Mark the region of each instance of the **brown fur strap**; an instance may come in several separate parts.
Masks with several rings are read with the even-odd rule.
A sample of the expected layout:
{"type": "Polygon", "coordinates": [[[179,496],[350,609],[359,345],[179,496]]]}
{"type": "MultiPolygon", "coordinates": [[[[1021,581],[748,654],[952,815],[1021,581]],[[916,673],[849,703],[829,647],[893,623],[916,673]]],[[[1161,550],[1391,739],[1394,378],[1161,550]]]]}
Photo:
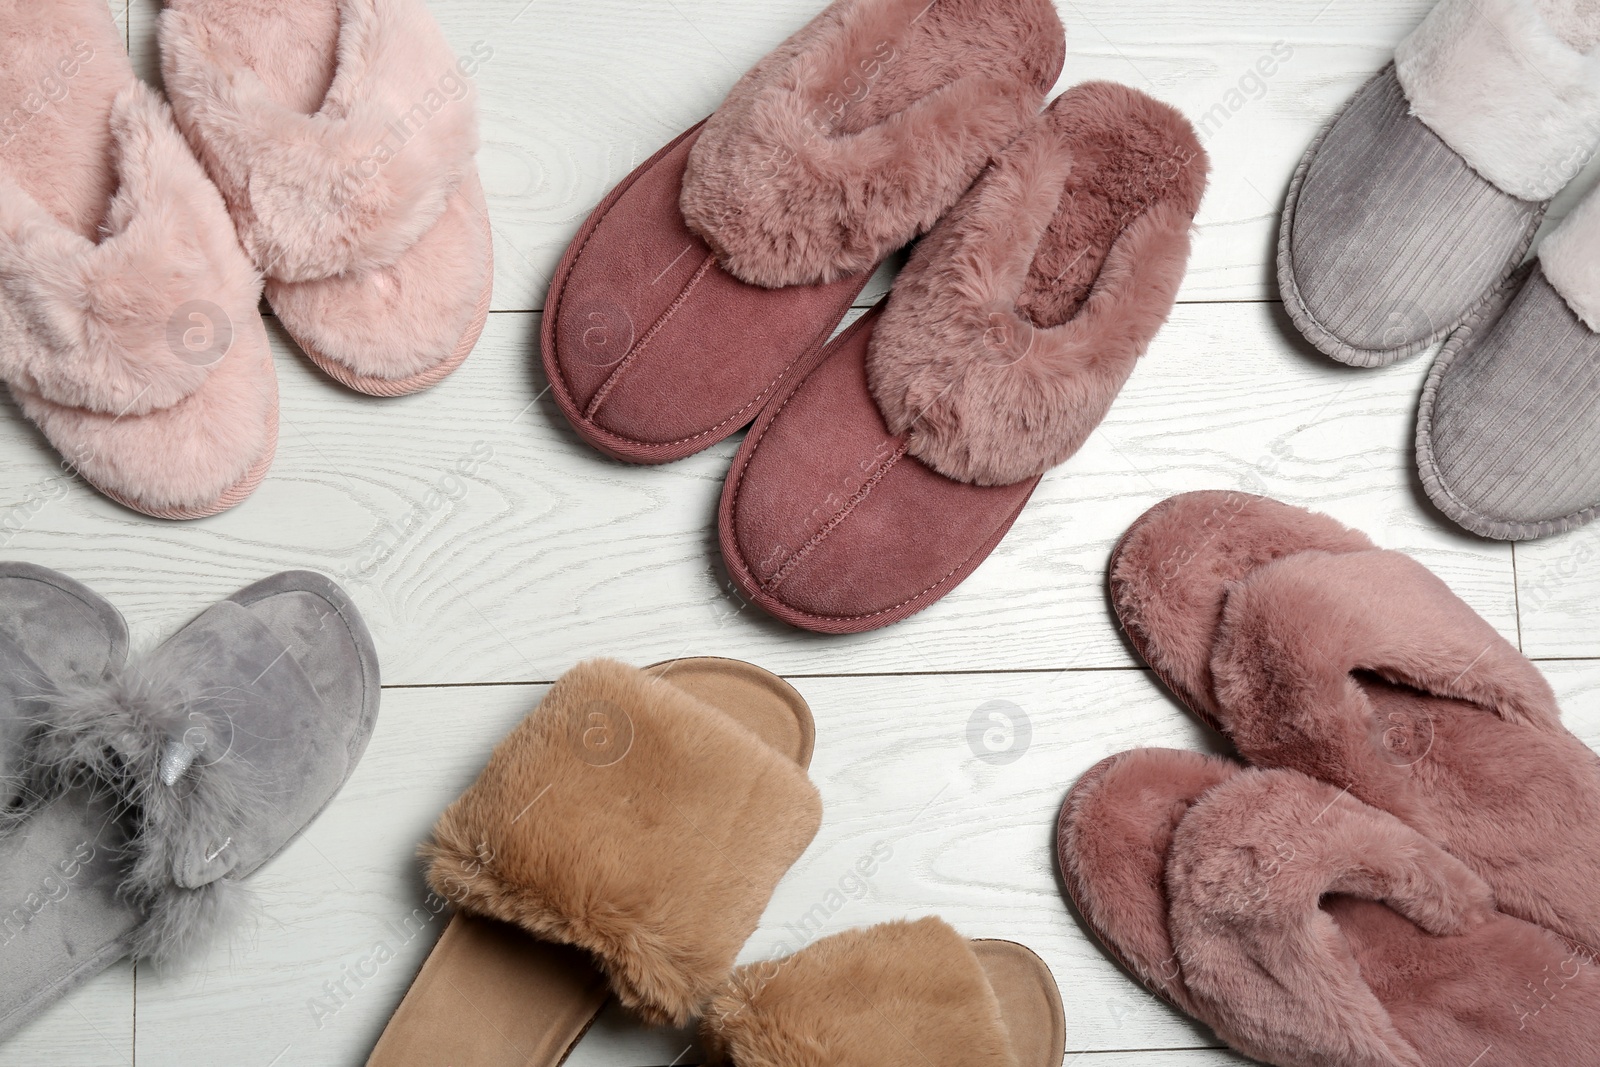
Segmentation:
{"type": "Polygon", "coordinates": [[[779,880],[814,837],[821,820],[821,797],[800,766],[721,712],[665,681],[614,661],[597,660],[578,665],[557,681],[542,703],[498,745],[477,781],[445,811],[425,849],[431,887],[464,910],[520,925],[540,938],[571,944],[594,954],[622,1002],[652,1021],[685,1024],[726,978],[779,880]]]}
{"type": "Polygon", "coordinates": [[[929,918],[914,922],[895,922],[830,936],[785,959],[742,967],[713,1001],[701,1030],[712,1063],[751,1067],[924,1067],[932,1062],[948,1067],[1017,1067],[996,996],[969,942],[939,918],[929,918]]]}

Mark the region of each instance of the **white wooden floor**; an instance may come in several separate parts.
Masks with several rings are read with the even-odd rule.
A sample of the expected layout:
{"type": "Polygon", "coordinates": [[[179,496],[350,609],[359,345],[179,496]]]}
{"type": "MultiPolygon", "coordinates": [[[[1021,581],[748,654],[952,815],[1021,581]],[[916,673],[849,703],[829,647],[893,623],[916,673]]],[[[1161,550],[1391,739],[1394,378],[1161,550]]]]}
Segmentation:
{"type": "MultiPolygon", "coordinates": [[[[256,496],[229,514],[187,525],[146,520],[59,478],[57,459],[7,400],[0,415],[0,528],[0,555],[56,567],[104,592],[149,643],[244,583],[288,567],[342,575],[375,634],[388,686],[375,738],[352,782],[303,838],[256,878],[258,920],[229,946],[170,975],[118,965],[0,1047],[0,1067],[107,1065],[361,1065],[442,923],[406,940],[400,925],[424,900],[414,845],[551,680],[580,659],[602,653],[642,664],[685,653],[745,657],[790,677],[814,706],[820,739],[813,773],[827,804],[821,835],[782,885],[745,957],[761,958],[880,841],[893,858],[831,917],[829,931],[908,915],[943,914],[967,934],[1028,942],[1053,966],[1067,1003],[1069,1060],[1084,1067],[1201,1067],[1241,1061],[1203,1030],[1145,995],[1100,953],[1062,902],[1051,846],[1053,821],[1066,787],[1103,755],[1140,745],[1217,746],[1163,691],[1118,636],[1103,593],[1105,559],[1116,536],[1151,503],[1185,489],[1237,487],[1320,508],[1423,560],[1552,676],[1574,730],[1600,744],[1600,527],[1520,548],[1478,540],[1446,525],[1427,505],[1411,465],[1412,416],[1427,358],[1379,371],[1353,371],[1323,359],[1293,335],[1269,270],[1283,189],[1306,143],[1427,10],[1430,0],[1057,0],[1070,37],[1063,86],[1094,77],[1121,80],[1175,103],[1203,127],[1215,170],[1181,303],[1102,428],[1070,463],[1049,475],[1007,541],[961,589],[916,619],[864,637],[823,639],[778,625],[731,594],[714,546],[713,507],[736,440],[664,469],[621,466],[580,445],[546,395],[535,346],[548,276],[579,222],[608,188],[673,135],[713,109],[738,75],[821,7],[814,0],[431,0],[456,50],[493,49],[479,74],[485,142],[480,158],[496,235],[498,289],[484,342],[460,372],[425,395],[384,402],[356,396],[316,375],[277,330],[284,413],[278,463],[256,496]],[[975,757],[968,723],[993,700],[1026,714],[1032,738],[1015,761],[999,766],[975,757]],[[361,569],[413,514],[415,525],[368,578],[361,569]],[[372,978],[350,980],[383,943],[397,956],[372,978]],[[452,480],[458,457],[488,456],[471,478],[452,480]],[[431,512],[421,502],[434,486],[452,499],[431,512]]],[[[647,1030],[609,1014],[574,1053],[574,1067],[647,1067],[698,1062],[687,1035],[647,1030]]],[[[112,0],[140,71],[155,80],[154,0],[112,0]]],[[[1593,182],[1589,175],[1559,202],[1553,221],[1593,182]]]]}

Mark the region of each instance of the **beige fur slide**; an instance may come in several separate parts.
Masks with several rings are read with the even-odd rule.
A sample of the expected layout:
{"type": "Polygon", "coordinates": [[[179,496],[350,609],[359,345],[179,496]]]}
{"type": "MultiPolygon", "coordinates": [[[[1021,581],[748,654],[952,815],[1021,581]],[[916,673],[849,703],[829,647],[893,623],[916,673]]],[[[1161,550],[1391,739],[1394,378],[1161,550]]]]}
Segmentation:
{"type": "Polygon", "coordinates": [[[822,818],[820,796],[805,774],[815,740],[811,714],[800,694],[776,676],[739,660],[677,659],[641,671],[607,659],[581,663],[556,682],[539,706],[498,745],[477,781],[443,813],[423,854],[430,863],[428,882],[458,910],[377,1044],[368,1067],[436,1067],[440,1064],[512,1063],[542,1067],[560,1064],[611,995],[650,1022],[683,1024],[700,1015],[724,982],[779,880],[813,839],[822,818]]]}
{"type": "Polygon", "coordinates": [[[847,931],[822,939],[789,958],[741,967],[714,1000],[700,1030],[712,1064],[739,1067],[995,1067],[1059,1067],[1065,1052],[1064,1010],[1054,977],[1040,958],[1022,945],[998,940],[968,941],[942,920],[934,917],[847,931]]]}
{"type": "Polygon", "coordinates": [[[0,374],[22,411],[62,456],[62,465],[123,506],[160,518],[189,519],[215,514],[244,500],[262,480],[274,457],[278,428],[278,387],[260,311],[261,281],[236,243],[222,199],[199,166],[158,96],[136,79],[122,37],[103,0],[0,1],[0,374]]]}
{"type": "Polygon", "coordinates": [[[421,0],[167,0],[160,31],[164,78],[177,120],[226,200],[241,242],[266,280],[266,296],[285,327],[313,362],[341,384],[370,395],[393,396],[430,388],[458,367],[474,347],[487,317],[493,278],[491,233],[474,158],[479,139],[470,61],[455,56],[421,0]]]}

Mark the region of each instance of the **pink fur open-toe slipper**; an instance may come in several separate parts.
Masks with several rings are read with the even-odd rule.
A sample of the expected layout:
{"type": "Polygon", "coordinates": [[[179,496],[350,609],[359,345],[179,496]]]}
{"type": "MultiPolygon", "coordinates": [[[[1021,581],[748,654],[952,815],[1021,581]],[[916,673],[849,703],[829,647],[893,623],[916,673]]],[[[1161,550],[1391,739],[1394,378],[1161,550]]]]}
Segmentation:
{"type": "Polygon", "coordinates": [[[933,224],[963,193],[988,161],[1032,121],[1064,62],[1064,30],[1049,0],[837,0],[742,78],[712,118],[678,138],[627,177],[589,216],[560,263],[546,304],[541,345],[544,368],[563,413],[584,440],[618,460],[663,463],[706,449],[747,425],[825,343],[879,262],[933,224]]]}
{"type": "Polygon", "coordinates": [[[1437,1064],[1510,1067],[1588,1062],[1600,1040],[1600,979],[1593,953],[1536,924],[1498,910],[1492,888],[1468,867],[1395,817],[1295,771],[1245,769],[1195,753],[1148,749],[1115,756],[1096,766],[1074,787],[1063,808],[1057,846],[1069,894],[1098,939],[1144,983],[1246,1055],[1280,1067],[1425,1067],[1437,1064]]]}
{"type": "Polygon", "coordinates": [[[1007,148],[955,209],[920,242],[888,299],[831,342],[766,410],[745,439],[724,488],[718,521],[723,554],[733,580],[756,604],[785,622],[821,633],[857,633],[904,619],[937,601],[967,577],[1003,538],[1045,471],[1073,455],[1100,421],[1169,312],[1185,270],[1191,224],[1205,186],[1207,161],[1189,124],[1173,109],[1129,88],[1102,82],[1080,85],[1057,99],[1028,131],[1007,148]]]}
{"type": "Polygon", "coordinates": [[[1297,769],[1397,816],[1456,856],[1493,886],[1501,909],[1588,945],[1600,946],[1600,899],[1589,888],[1600,875],[1600,758],[1562,726],[1554,695],[1539,670],[1427,569],[1401,553],[1377,549],[1366,537],[1326,516],[1243,493],[1207,492],[1175,496],[1147,512],[1122,538],[1111,563],[1111,594],[1116,614],[1139,652],[1188,707],[1224,731],[1251,765],[1297,769]]]}
{"type": "Polygon", "coordinates": [[[473,349],[487,318],[493,281],[491,230],[474,159],[478,144],[475,87],[421,0],[167,0],[160,31],[165,86],[178,122],[228,203],[240,240],[265,278],[267,299],[289,333],[313,362],[337,382],[372,396],[394,396],[428,389],[456,369],[473,349]]]}
{"type": "Polygon", "coordinates": [[[249,496],[271,465],[277,438],[277,384],[259,308],[260,282],[235,240],[223,204],[156,95],[136,80],[118,28],[101,0],[60,0],[49,5],[0,0],[0,276],[0,374],[19,406],[64,458],[63,464],[114,501],[157,518],[190,519],[220,512],[249,496]]]}
{"type": "Polygon", "coordinates": [[[1379,367],[1426,350],[1483,310],[1509,281],[1533,241],[1550,200],[1576,177],[1600,141],[1600,9],[1579,0],[1441,0],[1396,50],[1395,61],[1364,86],[1312,144],[1293,178],[1283,210],[1276,270],[1285,307],[1298,330],[1317,348],[1340,362],[1363,367],[1379,367]]]}
{"type": "Polygon", "coordinates": [[[959,1067],[1060,1067],[1065,1051],[1064,1011],[1055,979],[1043,961],[1028,948],[1005,940],[967,940],[941,919],[933,917],[845,931],[819,940],[791,957],[742,966],[712,1001],[700,1028],[710,1064],[731,1067],[926,1067],[929,1063],[959,1067]]]}

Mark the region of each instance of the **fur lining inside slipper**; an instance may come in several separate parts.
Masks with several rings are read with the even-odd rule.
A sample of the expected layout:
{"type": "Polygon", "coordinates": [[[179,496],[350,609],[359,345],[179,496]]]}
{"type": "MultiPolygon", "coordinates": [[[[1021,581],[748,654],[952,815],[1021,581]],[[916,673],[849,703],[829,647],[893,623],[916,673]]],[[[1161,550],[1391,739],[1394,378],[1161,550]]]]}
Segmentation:
{"type": "Polygon", "coordinates": [[[1541,245],[1537,256],[1545,276],[1588,329],[1600,334],[1600,194],[1590,193],[1541,245]]]}
{"type": "Polygon", "coordinates": [[[1138,359],[1168,316],[1187,263],[1191,223],[1205,189],[1208,161],[1191,126],[1176,110],[1125,86],[1096,82],[1076,86],[1053,103],[1038,124],[1009,147],[967,196],[918,246],[898,280],[872,339],[868,368],[870,387],[891,432],[908,436],[908,451],[946,477],[979,485],[1010,485],[1035,477],[1074,454],[1102,419],[1138,359]]]}

